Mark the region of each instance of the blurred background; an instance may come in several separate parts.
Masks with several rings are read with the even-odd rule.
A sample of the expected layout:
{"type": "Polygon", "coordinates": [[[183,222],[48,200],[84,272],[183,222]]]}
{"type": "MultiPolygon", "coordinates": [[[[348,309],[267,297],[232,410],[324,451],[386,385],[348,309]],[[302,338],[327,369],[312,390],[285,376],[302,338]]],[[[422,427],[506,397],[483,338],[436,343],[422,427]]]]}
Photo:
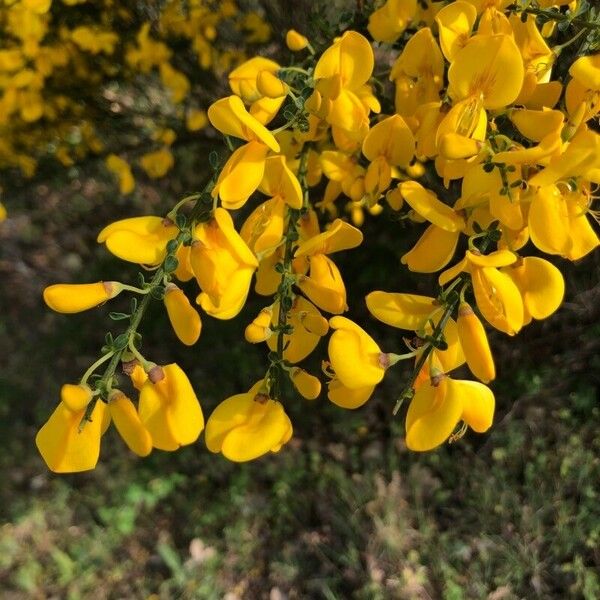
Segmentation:
{"type": "MultiPolygon", "coordinates": [[[[0,199],[9,215],[0,225],[0,590],[1,598],[196,598],[200,599],[403,598],[586,598],[600,598],[600,454],[599,367],[600,257],[597,253],[574,265],[557,259],[568,283],[565,304],[550,320],[528,326],[515,340],[494,332],[490,339],[497,361],[497,414],[490,434],[470,433],[457,443],[423,455],[408,452],[403,443],[403,419],[391,417],[391,408],[409,373],[403,367],[391,371],[368,404],[356,412],[339,409],[322,397],[312,403],[298,398],[285,406],[295,426],[294,438],[282,452],[242,466],[208,453],[202,441],[172,454],[156,451],[144,460],[133,456],[111,428],[105,437],[96,471],[60,477],[49,472],[35,449],[34,435],[57,404],[62,383],[76,381],[98,355],[106,331],[120,332],[105,309],[69,316],[54,314],[43,305],[41,291],[51,283],[112,279],[133,282],[138,268],[118,261],[95,242],[97,234],[108,222],[129,216],[166,213],[182,195],[201,189],[210,172],[208,153],[222,144],[203,122],[202,111],[226,90],[226,71],[255,52],[287,61],[282,35],[291,26],[317,40],[352,26],[363,27],[369,10],[360,2],[188,2],[175,2],[64,2],[19,2],[0,6],[0,199]],[[106,166],[113,152],[125,160],[134,174],[135,188],[124,194],[122,175],[106,166]],[[142,157],[166,149],[174,164],[147,167],[142,157]],[[154,47],[139,37],[147,23],[154,47]],[[82,25],[92,32],[73,34],[82,25]]],[[[144,351],[155,363],[178,362],[189,376],[207,415],[226,396],[247,389],[266,368],[266,350],[243,342],[243,329],[265,302],[253,295],[244,312],[230,322],[205,319],[201,339],[191,351],[177,342],[161,306],[154,306],[143,322],[144,351]]],[[[420,234],[385,214],[365,220],[365,246],[340,257],[339,266],[349,287],[349,317],[362,324],[384,348],[398,346],[398,334],[368,316],[363,296],[374,289],[431,294],[436,278],[408,273],[398,259],[420,234]]],[[[325,350],[323,342],[307,365],[316,373],[325,350]]]]}

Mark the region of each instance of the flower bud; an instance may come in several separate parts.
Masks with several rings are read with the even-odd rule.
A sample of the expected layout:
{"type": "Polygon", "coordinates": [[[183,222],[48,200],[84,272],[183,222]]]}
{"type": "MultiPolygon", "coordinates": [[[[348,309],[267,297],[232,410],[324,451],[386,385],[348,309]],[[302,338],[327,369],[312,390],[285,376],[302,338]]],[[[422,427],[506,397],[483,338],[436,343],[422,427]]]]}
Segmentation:
{"type": "Polygon", "coordinates": [[[184,344],[190,346],[196,343],[200,335],[202,326],[199,313],[192,307],[187,297],[181,289],[174,284],[169,283],[166,288],[164,299],[164,303],[172,326],[179,340],[184,344]]]}
{"type": "Polygon", "coordinates": [[[301,396],[308,400],[313,400],[317,398],[321,391],[321,383],[319,379],[301,368],[295,367],[290,372],[291,381],[301,396]]]}
{"type": "Polygon", "coordinates": [[[44,289],[43,296],[46,303],[51,309],[57,312],[65,314],[70,314],[80,312],[97,306],[118,295],[123,289],[120,283],[116,282],[98,282],[86,284],[57,284],[49,286],[44,289]]]}
{"type": "Polygon", "coordinates": [[[258,90],[263,96],[274,99],[287,95],[289,89],[288,85],[271,72],[266,70],[264,70],[259,72],[257,79],[257,86],[258,90]]]}
{"type": "Polygon", "coordinates": [[[289,49],[294,52],[300,51],[304,49],[308,46],[308,39],[304,36],[295,30],[291,28],[286,34],[286,44],[289,49]]]}
{"type": "Polygon", "coordinates": [[[468,303],[463,302],[459,305],[457,324],[459,338],[469,368],[474,375],[483,382],[487,383],[491,381],[495,378],[495,366],[485,330],[483,325],[468,303]]]}
{"type": "Polygon", "coordinates": [[[272,307],[267,307],[262,309],[255,319],[245,328],[245,339],[251,343],[259,343],[265,341],[271,337],[272,331],[270,327],[273,313],[272,307]]]}

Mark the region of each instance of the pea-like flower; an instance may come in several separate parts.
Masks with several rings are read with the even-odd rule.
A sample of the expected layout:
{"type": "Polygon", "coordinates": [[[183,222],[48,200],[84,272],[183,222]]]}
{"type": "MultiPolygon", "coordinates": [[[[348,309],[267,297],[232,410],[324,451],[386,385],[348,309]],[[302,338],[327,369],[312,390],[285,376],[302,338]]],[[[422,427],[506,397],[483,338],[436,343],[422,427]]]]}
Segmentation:
{"type": "Polygon", "coordinates": [[[221,453],[230,460],[236,462],[246,462],[260,457],[270,452],[276,452],[292,437],[292,425],[280,402],[272,399],[260,392],[264,382],[260,381],[251,388],[248,392],[231,396],[219,404],[208,419],[205,436],[207,448],[214,453],[221,453]]]}
{"type": "Polygon", "coordinates": [[[49,286],[44,289],[43,296],[45,303],[53,310],[60,313],[69,314],[81,312],[95,307],[117,296],[123,289],[122,285],[118,282],[97,282],[86,284],[56,284],[49,286]]]}
{"type": "Polygon", "coordinates": [[[149,455],[152,449],[152,438],[148,431],[141,421],[138,413],[132,401],[122,392],[118,390],[113,390],[110,395],[108,403],[108,410],[112,419],[119,434],[131,451],[142,457],[149,455]]]}
{"type": "Polygon", "coordinates": [[[444,375],[433,376],[431,380],[424,383],[419,387],[411,401],[406,417],[406,446],[413,451],[428,451],[438,446],[450,437],[461,420],[475,431],[481,433],[487,431],[492,424],[495,406],[495,399],[491,390],[482,383],[464,380],[454,380],[444,375]]]}
{"type": "Polygon", "coordinates": [[[328,350],[331,366],[336,376],[343,385],[351,389],[364,388],[377,385],[383,379],[386,369],[389,365],[389,360],[387,354],[383,353],[376,342],[359,326],[345,317],[337,316],[330,318],[330,327],[335,330],[330,339],[328,350]]]}
{"type": "Polygon", "coordinates": [[[485,330],[480,320],[468,303],[464,302],[460,304],[458,311],[457,326],[458,334],[468,367],[475,376],[484,383],[488,383],[495,378],[495,365],[485,330]]]}
{"type": "Polygon", "coordinates": [[[99,458],[101,437],[110,421],[110,417],[105,403],[97,400],[89,421],[80,429],[88,404],[92,399],[92,391],[88,386],[66,384],[61,390],[61,401],[48,420],[39,431],[36,437],[36,445],[42,457],[51,471],[58,473],[68,473],[85,471],[94,469],[99,458]]]}
{"type": "Polygon", "coordinates": [[[164,302],[170,322],[179,340],[184,344],[190,346],[196,343],[200,336],[202,324],[200,316],[196,310],[192,307],[187,297],[181,289],[173,283],[169,283],[166,287],[164,299],[164,302]]]}
{"type": "Polygon", "coordinates": [[[142,386],[139,401],[139,418],[152,437],[152,445],[156,448],[169,451],[177,450],[181,446],[191,444],[196,441],[204,427],[203,413],[195,393],[185,373],[177,364],[173,363],[163,366],[155,366],[148,372],[148,378],[142,386]]]}
{"type": "Polygon", "coordinates": [[[226,210],[220,207],[215,210],[213,220],[196,226],[191,252],[191,265],[202,292],[196,300],[205,312],[216,318],[229,319],[237,315],[245,304],[253,274],[258,265],[258,261],[234,227],[232,218],[226,210]]]}
{"type": "Polygon", "coordinates": [[[168,242],[177,236],[178,230],[175,224],[171,220],[156,216],[144,216],[125,219],[114,222],[105,227],[99,234],[97,239],[98,243],[105,243],[108,250],[117,257],[130,262],[147,265],[158,265],[163,261],[166,255],[166,247],[168,242]]]}

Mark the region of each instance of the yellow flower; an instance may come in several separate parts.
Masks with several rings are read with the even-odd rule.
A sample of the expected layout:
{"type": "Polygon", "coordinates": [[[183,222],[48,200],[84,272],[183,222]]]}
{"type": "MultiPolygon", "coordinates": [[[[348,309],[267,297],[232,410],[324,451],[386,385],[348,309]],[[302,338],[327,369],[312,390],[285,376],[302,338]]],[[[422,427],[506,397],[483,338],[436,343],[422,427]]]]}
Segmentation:
{"type": "Polygon", "coordinates": [[[93,398],[89,387],[85,394],[79,394],[79,398],[74,398],[71,388],[60,392],[63,398],[48,420],[39,431],[36,437],[36,444],[39,451],[50,470],[57,473],[68,473],[85,471],[95,468],[99,457],[101,436],[108,425],[110,418],[105,404],[101,401],[97,401],[93,410],[90,421],[86,422],[80,432],[80,425],[85,414],[88,402],[93,398]]]}
{"type": "Polygon", "coordinates": [[[395,99],[396,112],[404,117],[413,116],[419,107],[431,102],[439,102],[439,93],[443,86],[444,80],[444,58],[429,27],[420,29],[409,39],[400,55],[394,64],[390,76],[390,80],[394,81],[396,86],[395,99]]]}
{"type": "Polygon", "coordinates": [[[446,266],[453,256],[457,245],[460,233],[465,229],[465,220],[457,211],[443,203],[431,192],[413,180],[401,183],[398,187],[399,192],[406,203],[421,217],[432,223],[425,231],[422,236],[412,249],[401,257],[401,262],[407,265],[411,271],[428,273],[437,271],[446,266]]]}
{"type": "Polygon", "coordinates": [[[273,314],[273,307],[264,307],[250,324],[245,328],[245,339],[251,343],[258,343],[266,341],[272,334],[272,331],[270,327],[273,314]]]}
{"type": "Polygon", "coordinates": [[[230,96],[214,102],[208,109],[208,117],[212,125],[223,134],[246,140],[248,143],[238,148],[230,157],[221,172],[212,193],[213,197],[219,196],[224,207],[230,209],[240,208],[258,187],[263,179],[266,158],[269,151],[280,152],[280,145],[270,131],[256,118],[247,111],[241,99],[237,96],[230,96]]]}
{"type": "Polygon", "coordinates": [[[336,376],[343,385],[351,389],[364,388],[377,385],[383,378],[386,369],[389,365],[389,359],[380,349],[376,342],[359,326],[345,317],[335,316],[330,319],[329,323],[331,328],[335,330],[330,339],[328,350],[331,365],[336,376]]]}
{"type": "Polygon", "coordinates": [[[263,178],[260,184],[259,189],[261,192],[273,198],[280,198],[290,207],[296,209],[302,208],[303,204],[303,195],[301,186],[296,176],[289,167],[284,156],[280,155],[266,158],[263,178]]]}
{"type": "Polygon", "coordinates": [[[132,385],[139,391],[140,391],[147,380],[148,376],[139,362],[135,359],[131,361],[124,363],[122,367],[124,373],[130,377],[132,385]]]}
{"type": "Polygon", "coordinates": [[[365,176],[365,189],[375,200],[388,189],[391,181],[393,167],[406,168],[413,158],[415,149],[415,140],[411,130],[400,115],[394,115],[384,119],[371,128],[363,141],[362,152],[367,159],[371,161],[365,176]]]}
{"type": "Polygon", "coordinates": [[[308,46],[308,39],[304,36],[295,30],[293,29],[287,31],[285,40],[288,48],[292,51],[296,52],[302,50],[308,46]]]}
{"type": "Polygon", "coordinates": [[[252,141],[240,147],[233,152],[221,171],[212,193],[214,197],[219,196],[223,207],[230,210],[241,208],[247,201],[250,196],[255,192],[263,178],[266,158],[269,148],[260,142],[252,141]]]}
{"type": "MultiPolygon", "coordinates": [[[[337,189],[336,193],[332,194],[333,190],[329,185],[325,195],[335,196],[327,200],[332,202],[342,190],[347,196],[356,201],[360,201],[364,193],[364,184],[365,168],[358,164],[355,158],[346,153],[337,151],[326,150],[321,153],[320,161],[323,172],[332,182],[338,183],[341,189],[337,189]]],[[[323,204],[327,204],[324,199],[323,204]]]]}
{"type": "Polygon", "coordinates": [[[60,313],[69,314],[80,312],[97,306],[118,295],[123,290],[122,285],[118,282],[97,282],[88,284],[55,284],[45,288],[43,294],[44,300],[49,307],[53,310],[60,313]]]}
{"type": "Polygon", "coordinates": [[[326,231],[310,238],[300,244],[295,253],[296,258],[304,256],[313,256],[317,254],[331,254],[340,251],[357,247],[363,242],[363,235],[360,230],[340,219],[336,219],[326,231]]]}
{"type": "Polygon", "coordinates": [[[438,25],[441,50],[448,61],[452,62],[457,54],[467,43],[470,38],[475,21],[477,17],[477,12],[474,6],[466,1],[458,0],[442,8],[436,15],[435,20],[438,25]]]}
{"type": "Polygon", "coordinates": [[[121,194],[127,195],[133,191],[135,187],[135,180],[132,174],[130,166],[125,160],[114,154],[110,154],[106,160],[106,165],[109,170],[117,175],[119,182],[119,187],[121,194]]]}
{"type": "Polygon", "coordinates": [[[243,224],[239,234],[246,243],[252,252],[258,256],[271,253],[278,247],[283,237],[284,225],[285,204],[282,198],[277,196],[262,203],[255,208],[243,224]]]}
{"type": "MultiPolygon", "coordinates": [[[[329,324],[316,307],[306,299],[297,295],[288,314],[287,324],[292,327],[292,333],[284,335],[284,347],[283,358],[290,363],[295,364],[307,357],[315,348],[322,337],[326,335],[329,329],[329,324]]],[[[279,333],[275,333],[267,338],[267,345],[271,351],[276,351],[279,333]]],[[[273,305],[271,321],[272,326],[277,325],[279,316],[279,301],[273,305]]]]}
{"type": "Polygon", "coordinates": [[[260,392],[263,382],[259,381],[246,393],[234,395],[219,404],[208,419],[205,436],[207,448],[214,453],[220,452],[228,459],[235,462],[247,462],[270,452],[276,452],[292,437],[292,425],[280,402],[269,398],[260,392]]]}
{"type": "Polygon", "coordinates": [[[92,28],[85,26],[80,26],[71,31],[71,38],[75,44],[83,50],[87,51],[95,55],[100,53],[104,53],[110,55],[114,53],[115,46],[119,41],[119,37],[116,33],[92,28]]]}
{"type": "Polygon", "coordinates": [[[374,56],[370,43],[360,34],[353,31],[347,31],[339,38],[322,54],[315,68],[314,75],[318,92],[332,102],[326,118],[330,124],[343,130],[351,137],[361,139],[368,130],[369,125],[368,118],[369,111],[362,102],[360,95],[363,88],[371,76],[374,64],[374,56]]]}
{"type": "Polygon", "coordinates": [[[378,157],[383,157],[390,166],[405,167],[411,162],[414,155],[415,142],[413,134],[403,118],[399,115],[393,115],[380,121],[370,129],[362,144],[362,152],[369,161],[373,161],[378,157]]]}
{"type": "Polygon", "coordinates": [[[191,305],[187,297],[181,289],[173,283],[169,283],[166,287],[164,299],[164,303],[172,326],[179,340],[184,344],[190,346],[196,343],[199,338],[202,326],[200,316],[196,310],[191,305]]]}
{"type": "Polygon", "coordinates": [[[148,176],[154,179],[164,177],[174,164],[174,157],[168,148],[163,148],[156,151],[145,154],[141,157],[140,162],[142,169],[146,172],[148,176]]]}
{"type": "MultiPolygon", "coordinates": [[[[525,68],[525,76],[522,89],[516,102],[527,105],[533,99],[538,88],[542,89],[550,83],[552,68],[556,60],[557,56],[547,44],[536,23],[535,15],[529,15],[524,23],[517,14],[512,14],[509,19],[514,38],[522,56],[525,68]]],[[[559,82],[552,82],[558,85],[560,90],[562,86],[559,82]]],[[[545,106],[552,106],[550,103],[545,106]]]]}
{"type": "Polygon", "coordinates": [[[262,96],[272,99],[274,99],[286,96],[289,90],[289,86],[274,74],[268,70],[264,70],[259,72],[257,79],[257,87],[262,96]]]}
{"type": "Polygon", "coordinates": [[[208,119],[206,111],[196,109],[192,109],[187,112],[186,118],[186,128],[190,131],[198,131],[205,128],[208,123],[208,119]]]}
{"type": "Polygon", "coordinates": [[[208,108],[208,117],[212,125],[223,134],[242,139],[248,142],[254,141],[259,142],[275,152],[279,152],[280,148],[279,144],[271,132],[247,111],[241,99],[237,96],[230,96],[216,101],[208,108]]]}
{"type": "Polygon", "coordinates": [[[61,401],[71,412],[78,412],[85,408],[93,397],[91,388],[86,384],[64,384],[61,389],[60,395],[61,397],[61,401]]]}
{"type": "Polygon", "coordinates": [[[211,221],[199,224],[195,230],[191,253],[191,265],[202,292],[197,299],[203,310],[215,318],[224,319],[231,319],[240,312],[247,298],[252,276],[258,265],[256,258],[235,229],[230,215],[224,208],[217,208],[211,221]]]}
{"type": "Polygon", "coordinates": [[[406,446],[413,451],[428,451],[442,444],[452,433],[461,420],[478,433],[486,432],[492,424],[495,405],[494,395],[489,388],[478,382],[452,379],[443,375],[434,378],[420,386],[410,404],[406,418],[406,446]]]}
{"type": "Polygon", "coordinates": [[[152,449],[152,438],[142,423],[138,414],[131,400],[118,390],[113,390],[109,398],[108,409],[113,422],[118,432],[131,451],[138,455],[143,457],[149,455],[152,449]]]}
{"type": "Polygon", "coordinates": [[[298,275],[298,287],[320,308],[335,315],[347,310],[346,299],[346,289],[340,273],[334,262],[325,255],[360,245],[363,238],[361,231],[337,218],[327,231],[312,237],[300,244],[295,253],[296,258],[308,257],[310,268],[308,276],[304,275],[298,275]]]}
{"type": "MultiPolygon", "coordinates": [[[[433,327],[439,323],[443,312],[442,307],[435,298],[413,294],[374,291],[367,295],[366,302],[369,312],[377,319],[391,326],[415,332],[419,337],[424,338],[433,333],[433,327]]],[[[446,372],[454,370],[465,362],[465,357],[460,344],[455,321],[451,317],[447,322],[442,333],[447,346],[447,350],[434,349],[432,353],[434,361],[446,372]]]]}
{"type": "Polygon", "coordinates": [[[321,383],[318,378],[310,374],[301,368],[296,367],[289,370],[290,378],[294,386],[301,396],[309,400],[314,400],[320,395],[321,389],[321,383]]]}
{"type": "Polygon", "coordinates": [[[559,269],[546,260],[538,257],[526,257],[502,269],[512,280],[517,286],[523,298],[524,312],[524,325],[528,324],[532,318],[540,320],[548,317],[556,311],[562,303],[565,289],[564,279],[559,269]]]}
{"type": "Polygon", "coordinates": [[[317,254],[310,257],[310,270],[308,275],[300,275],[298,281],[298,286],[306,296],[320,308],[333,314],[339,314],[347,310],[346,295],[346,291],[344,283],[338,268],[333,261],[323,254],[317,254]]]}
{"type": "Polygon", "coordinates": [[[410,250],[401,257],[401,263],[406,265],[410,271],[421,273],[431,273],[436,272],[445,267],[450,261],[455,253],[459,237],[459,232],[452,232],[432,224],[423,233],[411,250],[410,250]]]}
{"type": "Polygon", "coordinates": [[[571,66],[569,72],[572,78],[566,87],[565,102],[570,120],[574,128],[594,117],[600,110],[600,53],[590,56],[579,57],[571,66]]]}
{"type": "Polygon", "coordinates": [[[449,92],[453,99],[457,101],[469,98],[481,98],[482,106],[487,109],[501,109],[515,101],[523,85],[524,73],[523,60],[516,44],[510,35],[476,35],[456,54],[448,72],[449,92]]]}
{"type": "Polygon", "coordinates": [[[269,59],[262,57],[254,57],[246,61],[229,73],[229,83],[231,90],[245,102],[251,103],[261,98],[262,95],[257,86],[257,78],[260,72],[265,71],[276,74],[280,67],[277,63],[269,59]]]}
{"type": "Polygon", "coordinates": [[[161,367],[156,365],[148,374],[148,378],[142,387],[139,400],[139,418],[151,436],[153,447],[163,450],[172,451],[177,449],[181,446],[194,443],[197,439],[204,427],[204,420],[201,407],[187,376],[177,364],[172,363],[161,367]]]}
{"type": "Polygon", "coordinates": [[[505,180],[509,186],[514,185],[510,189],[510,195],[503,192],[504,185],[501,173],[498,169],[494,169],[488,173],[480,163],[469,168],[465,174],[462,184],[462,197],[457,205],[467,209],[470,205],[485,206],[489,211],[492,217],[499,220],[501,224],[512,230],[520,230],[525,223],[521,201],[521,191],[519,187],[515,187],[521,178],[521,169],[515,167],[514,171],[509,172],[504,175],[505,180]]]}
{"type": "Polygon", "coordinates": [[[482,255],[471,251],[467,251],[463,260],[440,275],[439,280],[440,285],[445,285],[463,271],[470,273],[473,290],[478,308],[485,319],[495,328],[511,336],[516,334],[523,325],[524,315],[522,298],[517,286],[507,274],[499,270],[500,267],[505,267],[516,262],[518,256],[507,250],[499,250],[486,255],[482,255]]]}
{"type": "Polygon", "coordinates": [[[549,185],[537,189],[532,197],[528,218],[529,231],[532,242],[541,250],[546,253],[559,255],[574,261],[580,259],[600,245],[600,240],[589,222],[586,214],[589,209],[590,197],[585,191],[579,191],[562,193],[557,185],[549,185]]]}
{"type": "Polygon", "coordinates": [[[169,91],[171,98],[174,103],[181,103],[186,97],[190,90],[190,83],[185,74],[172,67],[168,62],[163,62],[160,66],[160,77],[163,84],[169,91]]]}
{"type": "Polygon", "coordinates": [[[168,219],[156,216],[144,216],[125,219],[109,224],[99,234],[97,239],[98,243],[106,243],[107,249],[113,254],[123,260],[139,264],[158,265],[163,261],[166,255],[166,246],[169,241],[177,236],[178,230],[174,223],[168,219]]]}
{"type": "Polygon", "coordinates": [[[417,9],[417,0],[387,0],[383,5],[369,16],[368,30],[374,40],[381,42],[392,43],[396,41],[415,17],[417,9]]]}
{"type": "Polygon", "coordinates": [[[551,159],[548,166],[529,179],[529,185],[537,187],[541,187],[553,184],[560,180],[580,176],[586,177],[591,173],[600,168],[600,135],[592,130],[582,129],[573,137],[561,154],[555,154],[551,159]]]}
{"type": "Polygon", "coordinates": [[[328,399],[334,404],[342,408],[354,410],[364,405],[371,396],[376,386],[368,386],[357,388],[347,388],[338,378],[334,377],[328,383],[328,399]]]}
{"type": "Polygon", "coordinates": [[[485,330],[481,322],[468,303],[462,302],[459,307],[458,311],[457,328],[458,334],[468,367],[475,376],[484,383],[488,383],[495,378],[495,367],[493,358],[485,330]]]}

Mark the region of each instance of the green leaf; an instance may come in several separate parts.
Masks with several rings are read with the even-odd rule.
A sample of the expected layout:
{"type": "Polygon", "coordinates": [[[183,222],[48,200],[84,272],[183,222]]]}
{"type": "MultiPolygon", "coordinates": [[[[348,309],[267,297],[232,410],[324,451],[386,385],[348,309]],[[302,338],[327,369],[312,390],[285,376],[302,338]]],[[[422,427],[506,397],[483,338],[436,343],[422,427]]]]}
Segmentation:
{"type": "Polygon", "coordinates": [[[115,339],[113,343],[113,348],[115,351],[119,351],[124,349],[127,346],[128,342],[128,335],[124,333],[118,336],[115,339]]]}
{"type": "Polygon", "coordinates": [[[163,266],[163,268],[166,273],[170,273],[174,272],[177,268],[179,263],[177,258],[173,255],[169,254],[165,259],[163,266]]]}
{"type": "Polygon", "coordinates": [[[109,318],[115,321],[129,319],[131,315],[125,313],[119,312],[110,312],[109,314],[109,318]]]}

